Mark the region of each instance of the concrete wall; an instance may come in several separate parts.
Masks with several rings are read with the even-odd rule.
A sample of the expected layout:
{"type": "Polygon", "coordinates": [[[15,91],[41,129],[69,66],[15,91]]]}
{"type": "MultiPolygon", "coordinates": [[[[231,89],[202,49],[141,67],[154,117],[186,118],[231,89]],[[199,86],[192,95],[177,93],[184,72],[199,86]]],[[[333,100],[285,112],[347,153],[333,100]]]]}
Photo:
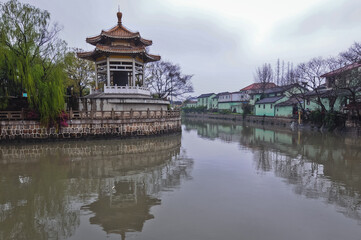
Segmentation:
{"type": "Polygon", "coordinates": [[[89,119],[83,120],[68,120],[68,127],[62,127],[58,129],[54,127],[50,128],[42,127],[38,121],[0,121],[0,140],[4,141],[13,140],[35,140],[58,139],[71,139],[90,138],[113,137],[122,137],[139,136],[156,135],[181,131],[181,121],[180,117],[173,117],[169,118],[138,119],[106,120],[93,120],[89,119]]]}

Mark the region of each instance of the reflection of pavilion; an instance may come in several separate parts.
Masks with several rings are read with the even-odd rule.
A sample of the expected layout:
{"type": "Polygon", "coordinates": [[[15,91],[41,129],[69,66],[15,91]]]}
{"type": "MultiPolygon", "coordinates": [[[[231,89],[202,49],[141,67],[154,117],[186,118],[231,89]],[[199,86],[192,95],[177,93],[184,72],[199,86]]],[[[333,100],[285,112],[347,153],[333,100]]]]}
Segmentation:
{"type": "Polygon", "coordinates": [[[189,179],[193,161],[192,159],[187,158],[181,150],[181,134],[147,139],[128,140],[123,142],[124,146],[111,147],[112,143],[101,148],[102,152],[78,161],[72,162],[69,177],[76,180],[71,186],[71,192],[80,192],[85,195],[90,194],[94,194],[94,190],[97,191],[98,199],[94,202],[82,208],[89,210],[95,214],[90,220],[91,224],[100,225],[107,234],[120,234],[124,240],[127,232],[133,232],[142,231],[144,222],[155,217],[150,212],[151,207],[161,204],[160,196],[162,191],[168,191],[179,186],[184,179],[189,179]],[[82,186],[89,186],[85,188],[82,186]]]}
{"type": "Polygon", "coordinates": [[[151,207],[160,204],[160,200],[147,195],[144,186],[131,182],[115,182],[114,191],[110,196],[101,197],[95,202],[85,207],[95,213],[95,216],[90,219],[91,224],[101,225],[106,233],[111,233],[120,234],[124,240],[126,232],[142,231],[143,226],[145,221],[155,217],[149,213],[151,207]]]}

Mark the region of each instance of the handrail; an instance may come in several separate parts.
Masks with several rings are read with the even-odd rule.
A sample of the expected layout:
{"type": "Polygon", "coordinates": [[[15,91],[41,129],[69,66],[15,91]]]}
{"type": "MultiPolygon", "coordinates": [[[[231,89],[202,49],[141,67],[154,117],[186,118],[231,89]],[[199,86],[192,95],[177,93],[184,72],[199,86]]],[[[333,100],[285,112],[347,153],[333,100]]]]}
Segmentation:
{"type": "MultiPolygon", "coordinates": [[[[112,119],[116,120],[131,119],[148,119],[163,118],[167,118],[180,117],[180,111],[176,110],[162,111],[164,110],[131,110],[129,111],[75,111],[71,110],[67,113],[69,120],[77,120],[90,119],[99,120],[112,119]]],[[[3,120],[9,121],[14,120],[39,120],[35,115],[25,111],[0,111],[0,121],[3,120]]]]}

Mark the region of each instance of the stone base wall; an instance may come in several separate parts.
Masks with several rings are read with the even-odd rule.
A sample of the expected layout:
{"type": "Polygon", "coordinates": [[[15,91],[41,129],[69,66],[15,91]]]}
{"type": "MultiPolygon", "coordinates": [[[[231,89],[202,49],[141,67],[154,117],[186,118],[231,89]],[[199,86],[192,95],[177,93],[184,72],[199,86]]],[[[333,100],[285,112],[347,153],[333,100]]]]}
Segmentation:
{"type": "Polygon", "coordinates": [[[38,121],[0,121],[0,141],[17,140],[36,140],[59,139],[70,139],[93,138],[142,136],[157,135],[182,131],[181,130],[181,122],[180,117],[176,117],[172,118],[142,119],[110,120],[70,120],[67,127],[53,128],[42,127],[38,121]]]}

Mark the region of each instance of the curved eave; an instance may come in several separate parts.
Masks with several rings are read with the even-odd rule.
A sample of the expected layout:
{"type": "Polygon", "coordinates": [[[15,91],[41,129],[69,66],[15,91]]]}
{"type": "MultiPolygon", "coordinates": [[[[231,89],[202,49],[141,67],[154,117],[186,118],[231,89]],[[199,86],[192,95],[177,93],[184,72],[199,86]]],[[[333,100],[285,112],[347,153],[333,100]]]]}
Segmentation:
{"type": "Polygon", "coordinates": [[[126,55],[132,55],[134,54],[139,55],[143,59],[144,63],[153,62],[161,60],[161,57],[158,55],[148,54],[144,48],[130,49],[105,49],[107,48],[101,46],[97,46],[93,51],[89,52],[78,52],[77,55],[80,58],[88,60],[93,61],[100,55],[105,54],[126,55]]]}
{"type": "Polygon", "coordinates": [[[106,31],[102,30],[101,34],[97,35],[98,36],[90,37],[86,38],[86,42],[95,46],[98,42],[102,40],[104,37],[114,39],[125,39],[123,40],[134,39],[139,38],[140,42],[141,42],[145,45],[148,46],[152,45],[152,41],[147,39],[142,38],[139,32],[132,32],[122,25],[118,25],[106,31]],[[119,34],[121,33],[122,35],[119,34]]]}
{"type": "Polygon", "coordinates": [[[96,54],[96,50],[89,52],[77,52],[77,57],[82,59],[91,60],[89,61],[94,61],[94,57],[96,54]]]}
{"type": "Polygon", "coordinates": [[[161,57],[158,55],[153,55],[151,54],[145,53],[145,57],[146,56],[148,61],[144,61],[147,62],[153,62],[161,60],[161,57]]]}

